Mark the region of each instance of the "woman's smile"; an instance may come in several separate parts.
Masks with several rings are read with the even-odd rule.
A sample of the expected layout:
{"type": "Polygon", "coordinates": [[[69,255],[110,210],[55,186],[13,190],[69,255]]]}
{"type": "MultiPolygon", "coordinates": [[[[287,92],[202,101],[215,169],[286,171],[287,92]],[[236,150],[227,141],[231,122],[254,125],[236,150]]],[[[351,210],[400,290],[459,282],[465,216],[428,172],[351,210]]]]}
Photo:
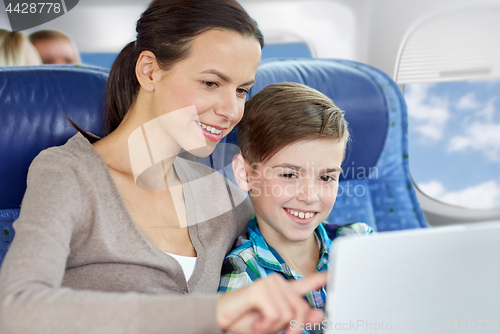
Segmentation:
{"type": "Polygon", "coordinates": [[[199,121],[196,121],[196,123],[203,134],[207,139],[213,142],[219,142],[223,137],[223,131],[227,129],[227,127],[224,128],[219,126],[206,124],[199,121]]]}

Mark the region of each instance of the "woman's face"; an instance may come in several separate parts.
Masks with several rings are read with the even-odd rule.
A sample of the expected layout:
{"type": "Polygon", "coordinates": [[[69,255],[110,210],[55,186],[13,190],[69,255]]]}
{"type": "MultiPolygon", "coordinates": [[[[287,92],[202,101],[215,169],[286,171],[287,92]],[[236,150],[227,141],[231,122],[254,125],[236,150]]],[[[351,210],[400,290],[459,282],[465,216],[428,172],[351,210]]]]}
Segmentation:
{"type": "Polygon", "coordinates": [[[205,156],[211,153],[219,141],[232,130],[242,117],[247,93],[254,82],[254,76],[260,61],[261,51],[259,42],[254,38],[243,36],[239,33],[217,29],[211,29],[195,38],[192,44],[188,57],[178,63],[170,70],[157,72],[159,76],[152,102],[153,117],[167,116],[172,113],[171,121],[167,130],[170,136],[184,149],[199,156],[205,156]],[[179,117],[181,113],[186,117],[179,117]]]}

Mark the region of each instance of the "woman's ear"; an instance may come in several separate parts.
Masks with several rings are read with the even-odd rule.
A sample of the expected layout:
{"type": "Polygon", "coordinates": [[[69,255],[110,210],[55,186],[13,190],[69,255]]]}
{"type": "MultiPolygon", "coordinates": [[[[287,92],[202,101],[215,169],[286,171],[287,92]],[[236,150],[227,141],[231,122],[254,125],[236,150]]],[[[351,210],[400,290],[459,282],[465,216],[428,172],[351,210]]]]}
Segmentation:
{"type": "Polygon", "coordinates": [[[136,65],[136,76],[139,82],[143,89],[149,92],[154,91],[155,87],[153,73],[158,67],[157,61],[155,56],[152,52],[148,51],[143,51],[139,56],[136,65]]]}
{"type": "Polygon", "coordinates": [[[251,189],[247,172],[247,170],[245,167],[248,163],[245,159],[241,154],[238,154],[234,156],[232,163],[233,171],[235,179],[237,183],[240,188],[241,189],[245,191],[250,191],[251,189]]]}

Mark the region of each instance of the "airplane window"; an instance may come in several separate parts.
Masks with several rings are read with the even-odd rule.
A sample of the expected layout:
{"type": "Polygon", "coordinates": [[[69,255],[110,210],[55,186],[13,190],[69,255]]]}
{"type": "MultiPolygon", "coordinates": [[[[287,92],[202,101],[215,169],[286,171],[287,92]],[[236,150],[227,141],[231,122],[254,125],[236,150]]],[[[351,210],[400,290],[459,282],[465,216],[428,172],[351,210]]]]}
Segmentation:
{"type": "MultiPolygon", "coordinates": [[[[281,44],[267,44],[262,51],[262,59],[269,58],[312,58],[312,54],[307,44],[305,43],[285,43],[281,44]]],[[[83,64],[96,66],[110,69],[118,54],[119,53],[81,53],[80,55],[83,64]]]]}
{"type": "Polygon", "coordinates": [[[427,84],[408,84],[404,86],[409,118],[409,158],[412,177],[417,185],[426,195],[446,203],[472,209],[500,209],[500,80],[491,80],[487,81],[461,81],[427,84]]]}

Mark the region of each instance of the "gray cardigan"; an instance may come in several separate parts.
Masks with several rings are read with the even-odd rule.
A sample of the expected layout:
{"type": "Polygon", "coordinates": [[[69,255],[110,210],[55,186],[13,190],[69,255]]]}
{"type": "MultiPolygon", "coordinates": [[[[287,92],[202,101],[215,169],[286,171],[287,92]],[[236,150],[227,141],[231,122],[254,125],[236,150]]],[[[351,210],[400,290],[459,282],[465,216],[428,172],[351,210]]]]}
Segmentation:
{"type": "Polygon", "coordinates": [[[34,160],[30,167],[19,219],[14,223],[15,237],[3,263],[0,273],[0,333],[184,333],[219,333],[215,315],[221,264],[237,235],[242,232],[253,213],[250,201],[232,184],[227,185],[225,181],[206,166],[178,158],[173,165],[182,182],[187,212],[190,238],[197,252],[197,259],[193,274],[187,283],[179,263],[156,247],[142,232],[132,219],[105,163],[93,147],[81,134],[77,134],[64,145],[43,151],[34,160]],[[204,212],[213,212],[213,208],[227,208],[229,204],[232,209],[213,218],[204,216],[204,212]]]}

